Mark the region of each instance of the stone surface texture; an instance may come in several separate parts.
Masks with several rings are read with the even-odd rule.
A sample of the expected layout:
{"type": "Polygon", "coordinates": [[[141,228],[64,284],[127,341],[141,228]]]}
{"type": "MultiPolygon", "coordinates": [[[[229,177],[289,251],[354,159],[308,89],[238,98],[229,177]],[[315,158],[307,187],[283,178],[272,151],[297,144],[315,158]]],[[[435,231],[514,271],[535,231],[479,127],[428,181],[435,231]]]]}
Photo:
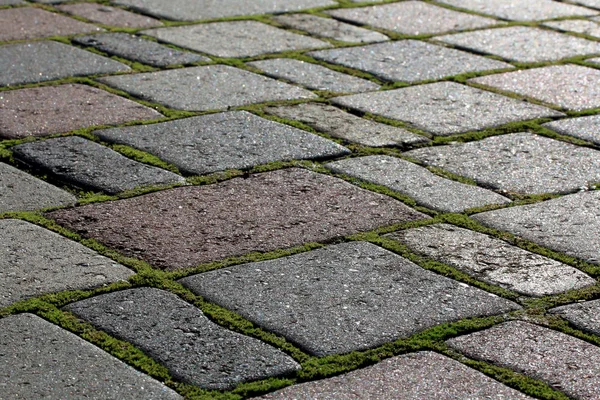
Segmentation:
{"type": "Polygon", "coordinates": [[[590,116],[566,119],[550,122],[543,125],[545,127],[561,134],[570,136],[595,143],[596,144],[600,145],[600,115],[593,116],[590,116]]]}
{"type": "Polygon", "coordinates": [[[106,25],[131,28],[148,28],[164,25],[161,21],[155,19],[147,16],[133,13],[120,8],[107,6],[102,4],[90,3],[74,3],[72,4],[66,4],[57,6],[56,8],[67,13],[85,18],[94,22],[106,25]]]}
{"type": "Polygon", "coordinates": [[[558,307],[550,310],[551,313],[557,314],[566,319],[576,327],[586,332],[595,334],[596,335],[600,335],[600,300],[594,300],[558,307]]]}
{"type": "Polygon", "coordinates": [[[598,38],[600,38],[600,24],[589,20],[564,20],[562,21],[553,21],[545,22],[544,25],[550,27],[558,29],[562,31],[573,32],[584,34],[598,38]]]}

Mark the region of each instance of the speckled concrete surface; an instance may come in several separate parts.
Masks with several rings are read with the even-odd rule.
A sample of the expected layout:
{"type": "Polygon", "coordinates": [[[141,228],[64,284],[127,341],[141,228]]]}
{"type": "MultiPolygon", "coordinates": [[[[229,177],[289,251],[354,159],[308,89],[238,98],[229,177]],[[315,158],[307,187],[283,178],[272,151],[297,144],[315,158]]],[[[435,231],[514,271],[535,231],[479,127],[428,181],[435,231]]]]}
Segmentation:
{"type": "Polygon", "coordinates": [[[73,15],[85,18],[91,21],[106,25],[133,28],[145,28],[163,26],[162,22],[150,17],[129,12],[120,8],[107,6],[102,4],[90,3],[76,3],[72,4],[57,5],[57,9],[73,15]]]}

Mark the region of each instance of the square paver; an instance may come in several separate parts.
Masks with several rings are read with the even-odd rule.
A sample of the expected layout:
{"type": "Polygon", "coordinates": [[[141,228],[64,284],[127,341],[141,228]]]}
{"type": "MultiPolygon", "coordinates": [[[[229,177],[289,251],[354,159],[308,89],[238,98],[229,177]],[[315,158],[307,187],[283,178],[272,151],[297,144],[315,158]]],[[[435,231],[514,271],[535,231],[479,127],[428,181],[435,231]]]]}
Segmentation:
{"type": "Polygon", "coordinates": [[[519,26],[475,31],[442,36],[434,38],[449,44],[483,53],[499,56],[507,60],[528,63],[552,61],[584,55],[600,53],[600,43],[577,37],[539,28],[519,26]]]}
{"type": "Polygon", "coordinates": [[[148,28],[164,25],[161,21],[155,19],[144,15],[137,14],[118,8],[95,3],[77,3],[75,4],[68,4],[56,6],[56,8],[67,13],[85,18],[94,22],[106,25],[131,28],[148,28]]]}
{"type": "Polygon", "coordinates": [[[471,79],[470,81],[506,91],[530,97],[570,110],[580,110],[600,107],[600,70],[571,64],[567,64],[517,71],[471,79]]]}
{"type": "Polygon", "coordinates": [[[310,353],[321,356],[367,349],[416,333],[439,324],[470,317],[503,313],[520,308],[516,304],[478,289],[457,282],[428,271],[393,253],[366,242],[350,242],[275,260],[241,265],[186,278],[179,281],[196,293],[243,316],[256,324],[285,337],[310,353]]]}
{"type": "Polygon", "coordinates": [[[476,72],[488,70],[514,68],[509,64],[460,51],[416,40],[402,40],[402,41],[382,43],[359,47],[342,48],[310,52],[309,55],[318,59],[371,73],[381,79],[388,81],[394,81],[415,82],[441,78],[468,72],[476,72]]]}
{"type": "Polygon", "coordinates": [[[600,256],[598,250],[600,246],[600,215],[598,215],[598,204],[600,204],[600,191],[593,191],[574,194],[535,204],[487,212],[472,217],[486,225],[515,234],[549,248],[600,265],[600,256]]]}
{"type": "Polygon", "coordinates": [[[550,21],[543,24],[543,25],[551,27],[558,29],[562,31],[582,33],[593,37],[600,38],[600,23],[595,22],[590,20],[564,20],[562,21],[550,21]]]}
{"type": "Polygon", "coordinates": [[[153,288],[140,288],[102,295],[74,303],[64,308],[114,336],[131,343],[167,367],[174,378],[208,389],[233,389],[238,383],[292,373],[301,367],[292,359],[281,351],[256,339],[228,330],[212,322],[197,308],[171,293],[153,288]]]}
{"type": "Polygon", "coordinates": [[[542,125],[561,134],[570,136],[589,141],[594,143],[600,145],[600,115],[595,115],[591,116],[565,119],[551,122],[542,125]]]}
{"type": "Polygon", "coordinates": [[[566,319],[577,328],[589,333],[592,333],[596,335],[600,335],[600,300],[593,300],[559,307],[549,310],[552,314],[557,314],[566,319]]]}
{"type": "Polygon", "coordinates": [[[417,35],[432,34],[485,27],[499,23],[500,22],[492,19],[451,10],[420,1],[405,1],[396,3],[358,8],[349,8],[326,11],[336,18],[358,24],[367,25],[409,35],[417,35]]]}
{"type": "Polygon", "coordinates": [[[104,141],[126,144],[153,154],[166,161],[175,165],[183,172],[190,174],[206,174],[229,169],[248,169],[258,165],[276,161],[287,161],[297,159],[321,159],[341,156],[351,153],[347,149],[329,140],[302,130],[261,118],[245,111],[219,113],[149,125],[142,125],[97,131],[93,132],[104,141]]]}
{"type": "Polygon", "coordinates": [[[76,76],[82,76],[129,71],[130,69],[127,65],[111,59],[61,43],[52,41],[41,41],[29,43],[22,43],[0,46],[0,85],[7,86],[34,83],[76,76]]]}
{"type": "Polygon", "coordinates": [[[470,208],[479,207],[492,204],[508,204],[510,200],[489,190],[446,179],[432,173],[426,169],[415,164],[402,159],[388,156],[369,156],[367,157],[352,158],[326,164],[325,166],[336,173],[346,174],[366,181],[385,186],[415,199],[418,204],[438,211],[453,212],[458,213],[470,208]]]}
{"type": "Polygon", "coordinates": [[[439,82],[429,84],[378,92],[360,94],[333,98],[331,101],[336,104],[353,109],[407,122],[418,128],[437,135],[446,136],[465,132],[490,128],[512,122],[565,115],[548,108],[528,103],[457,83],[451,82],[439,82]]]}
{"type": "Polygon", "coordinates": [[[193,111],[207,111],[270,101],[315,98],[316,95],[307,90],[244,70],[224,65],[208,65],[210,66],[194,67],[141,74],[124,75],[101,78],[101,82],[132,94],[143,99],[157,102],[172,108],[193,111]]]}
{"type": "Polygon", "coordinates": [[[65,132],[90,126],[118,124],[135,120],[159,119],[163,115],[152,109],[132,101],[93,87],[77,84],[31,88],[3,92],[0,96],[0,138],[18,139],[30,136],[42,136],[65,132]]]}
{"type": "Polygon", "coordinates": [[[258,251],[264,252],[311,242],[320,242],[362,231],[368,231],[383,226],[428,218],[389,197],[361,189],[342,180],[300,169],[293,168],[253,175],[207,186],[177,188],[113,202],[101,203],[49,214],[48,216],[88,237],[93,237],[101,242],[130,256],[140,257],[161,268],[174,269],[258,251]]]}
{"type": "Polygon", "coordinates": [[[166,28],[162,28],[144,31],[144,34],[155,37],[159,40],[220,57],[249,57],[269,53],[274,53],[293,50],[330,47],[329,43],[307,36],[297,34],[256,21],[228,21],[166,28]]]}

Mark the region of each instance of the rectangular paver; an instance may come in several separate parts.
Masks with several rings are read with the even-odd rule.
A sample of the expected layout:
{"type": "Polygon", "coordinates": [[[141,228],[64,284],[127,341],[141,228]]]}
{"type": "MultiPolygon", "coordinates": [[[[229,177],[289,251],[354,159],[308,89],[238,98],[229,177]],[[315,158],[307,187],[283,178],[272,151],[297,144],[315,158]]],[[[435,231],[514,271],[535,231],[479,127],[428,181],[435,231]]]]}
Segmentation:
{"type": "Polygon", "coordinates": [[[545,127],[555,131],[561,134],[570,136],[589,141],[600,145],[600,115],[593,115],[595,116],[590,116],[566,119],[550,122],[543,125],[545,127]]]}
{"type": "Polygon", "coordinates": [[[161,21],[147,16],[133,13],[120,8],[107,6],[102,4],[92,3],[76,3],[56,6],[56,8],[67,13],[85,18],[94,22],[106,25],[131,28],[148,28],[164,25],[161,21]]]}
{"type": "MultiPolygon", "coordinates": [[[[596,14],[599,12],[582,7],[560,2],[549,0],[529,0],[525,1],[519,0],[439,0],[440,2],[472,11],[487,14],[508,20],[525,21],[529,21],[572,16],[587,16],[596,14]]],[[[585,1],[596,1],[594,0],[582,0],[585,1]]],[[[574,1],[580,3],[582,1],[574,1]]]]}
{"type": "Polygon", "coordinates": [[[596,335],[600,335],[600,300],[593,300],[559,307],[549,310],[551,313],[559,315],[566,319],[577,328],[596,335]]]}

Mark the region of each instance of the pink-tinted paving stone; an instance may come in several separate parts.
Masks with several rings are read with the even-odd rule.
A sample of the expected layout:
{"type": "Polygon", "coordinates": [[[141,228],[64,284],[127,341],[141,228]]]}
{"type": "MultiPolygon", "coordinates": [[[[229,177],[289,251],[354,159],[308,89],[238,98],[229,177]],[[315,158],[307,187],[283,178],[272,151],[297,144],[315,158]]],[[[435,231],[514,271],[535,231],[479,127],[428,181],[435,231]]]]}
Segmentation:
{"type": "Polygon", "coordinates": [[[163,116],[156,111],[132,101],[89,86],[74,84],[66,85],[32,88],[3,92],[0,98],[0,137],[12,139],[23,138],[29,136],[41,136],[65,132],[89,126],[118,124],[134,120],[143,120],[159,118],[163,116]]]}
{"type": "Polygon", "coordinates": [[[163,25],[162,22],[150,17],[134,13],[118,8],[106,6],[101,4],[91,3],[79,3],[77,4],[69,4],[57,6],[57,8],[70,14],[83,17],[91,21],[107,25],[132,28],[143,28],[154,27],[163,25]]]}
{"type": "Polygon", "coordinates": [[[367,231],[383,226],[426,218],[427,217],[388,197],[363,190],[342,180],[295,168],[253,175],[246,179],[238,178],[208,186],[178,188],[123,200],[86,206],[65,211],[48,213],[49,217],[87,237],[91,237],[127,255],[141,258],[158,267],[172,269],[193,266],[201,263],[258,251],[269,251],[310,242],[321,242],[360,231],[367,231]]]}
{"type": "Polygon", "coordinates": [[[46,11],[38,8],[28,7],[20,7],[0,10],[0,41],[20,40],[53,36],[59,36],[104,31],[104,29],[57,14],[46,11]]]}

